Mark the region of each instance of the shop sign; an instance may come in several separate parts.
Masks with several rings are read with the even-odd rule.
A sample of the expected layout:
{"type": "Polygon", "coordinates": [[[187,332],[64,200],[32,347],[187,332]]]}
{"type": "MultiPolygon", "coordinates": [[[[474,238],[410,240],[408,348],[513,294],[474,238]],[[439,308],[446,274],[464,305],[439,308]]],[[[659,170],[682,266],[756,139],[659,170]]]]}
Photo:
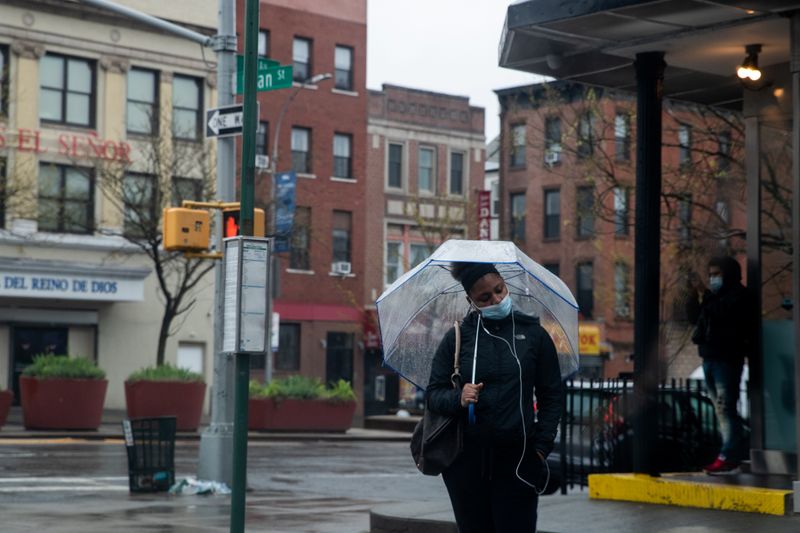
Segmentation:
{"type": "Polygon", "coordinates": [[[98,159],[131,163],[131,146],[128,142],[103,139],[96,132],[81,133],[57,133],[54,138],[49,132],[44,135],[41,130],[25,128],[8,129],[0,123],[0,150],[6,149],[38,154],[54,153],[74,159],[98,159]]]}
{"type": "Polygon", "coordinates": [[[478,216],[479,240],[491,240],[491,211],[490,207],[491,203],[491,191],[478,191],[478,216]]]}
{"type": "Polygon", "coordinates": [[[585,324],[579,324],[579,351],[580,355],[600,355],[600,330],[597,325],[585,324]]]}
{"type": "Polygon", "coordinates": [[[103,301],[143,301],[144,281],[124,278],[77,276],[14,272],[0,272],[0,297],[46,298],[55,299],[103,301]]]}

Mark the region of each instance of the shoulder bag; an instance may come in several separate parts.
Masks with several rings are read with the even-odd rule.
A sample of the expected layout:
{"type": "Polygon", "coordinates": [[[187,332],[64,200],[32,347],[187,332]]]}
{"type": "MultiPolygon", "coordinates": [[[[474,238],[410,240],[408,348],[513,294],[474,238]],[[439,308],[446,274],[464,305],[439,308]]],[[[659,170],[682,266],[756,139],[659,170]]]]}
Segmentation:
{"type": "MultiPolygon", "coordinates": [[[[435,476],[439,474],[452,464],[462,451],[463,445],[463,417],[443,415],[429,410],[426,401],[423,417],[415,426],[410,443],[411,452],[417,467],[423,474],[435,476]]],[[[460,332],[459,323],[455,321],[455,337],[454,370],[451,376],[451,382],[454,388],[460,390],[461,386],[461,380],[459,360],[460,344],[460,332]]]]}

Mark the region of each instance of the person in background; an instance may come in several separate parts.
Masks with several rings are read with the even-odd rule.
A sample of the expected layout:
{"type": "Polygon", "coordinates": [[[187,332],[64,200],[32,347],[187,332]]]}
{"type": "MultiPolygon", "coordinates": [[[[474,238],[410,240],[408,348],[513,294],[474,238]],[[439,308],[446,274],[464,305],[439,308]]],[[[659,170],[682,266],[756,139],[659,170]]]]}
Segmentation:
{"type": "Polygon", "coordinates": [[[545,461],[552,448],[561,414],[562,381],[555,346],[550,336],[536,318],[515,311],[513,301],[504,280],[492,263],[452,263],[452,275],[464,288],[471,309],[460,324],[462,342],[459,357],[462,376],[472,376],[473,359],[476,363],[475,383],[465,383],[460,391],[451,385],[455,332],[453,328],[445,335],[434,357],[426,398],[430,411],[464,418],[464,444],[462,454],[442,474],[453,508],[459,533],[530,533],[536,531],[538,496],[545,488],[549,476],[545,461]],[[469,405],[475,405],[475,424],[468,424],[469,405]],[[534,413],[534,393],[538,409],[534,413]]]}
{"type": "Polygon", "coordinates": [[[740,464],[747,456],[749,447],[743,421],[737,410],[742,372],[745,359],[750,353],[755,330],[750,317],[750,300],[746,289],[741,282],[741,267],[733,257],[713,257],[708,264],[708,289],[698,275],[690,275],[691,292],[687,302],[688,319],[696,325],[691,339],[698,347],[698,353],[702,359],[707,389],[714,402],[723,442],[717,458],[703,470],[710,475],[737,472],[740,464]]]}

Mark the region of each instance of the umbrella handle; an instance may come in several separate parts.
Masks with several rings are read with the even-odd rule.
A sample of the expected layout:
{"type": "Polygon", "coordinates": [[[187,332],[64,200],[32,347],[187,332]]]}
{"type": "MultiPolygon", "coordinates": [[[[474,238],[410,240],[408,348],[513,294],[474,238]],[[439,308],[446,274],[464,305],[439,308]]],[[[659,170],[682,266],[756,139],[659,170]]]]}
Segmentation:
{"type": "Polygon", "coordinates": [[[476,423],[475,409],[475,405],[471,403],[468,407],[468,420],[470,425],[475,425],[476,423]]]}

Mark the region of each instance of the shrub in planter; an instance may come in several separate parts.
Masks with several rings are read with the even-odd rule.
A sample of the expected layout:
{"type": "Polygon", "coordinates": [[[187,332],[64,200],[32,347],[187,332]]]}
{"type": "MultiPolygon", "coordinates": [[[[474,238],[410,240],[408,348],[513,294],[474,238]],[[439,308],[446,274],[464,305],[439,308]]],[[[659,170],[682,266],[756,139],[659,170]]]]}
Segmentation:
{"type": "Polygon", "coordinates": [[[13,400],[13,394],[11,391],[5,390],[0,389],[0,428],[4,425],[7,419],[11,404],[13,400]]]}
{"type": "Polygon", "coordinates": [[[295,375],[284,379],[277,379],[266,385],[250,382],[250,399],[248,409],[248,428],[256,430],[309,431],[330,431],[343,432],[351,427],[355,406],[355,395],[349,382],[340,380],[327,389],[318,379],[295,375]]]}
{"type": "Polygon", "coordinates": [[[195,431],[199,426],[205,394],[206,385],[202,375],[186,369],[165,364],[160,366],[148,367],[135,372],[129,376],[125,383],[125,391],[127,414],[129,418],[172,416],[177,417],[177,431],[195,431]]]}
{"type": "Polygon", "coordinates": [[[25,369],[20,377],[20,393],[24,424],[27,429],[97,429],[101,423],[103,406],[108,383],[105,377],[105,372],[92,361],[86,358],[47,354],[35,356],[33,363],[25,369]]]}

